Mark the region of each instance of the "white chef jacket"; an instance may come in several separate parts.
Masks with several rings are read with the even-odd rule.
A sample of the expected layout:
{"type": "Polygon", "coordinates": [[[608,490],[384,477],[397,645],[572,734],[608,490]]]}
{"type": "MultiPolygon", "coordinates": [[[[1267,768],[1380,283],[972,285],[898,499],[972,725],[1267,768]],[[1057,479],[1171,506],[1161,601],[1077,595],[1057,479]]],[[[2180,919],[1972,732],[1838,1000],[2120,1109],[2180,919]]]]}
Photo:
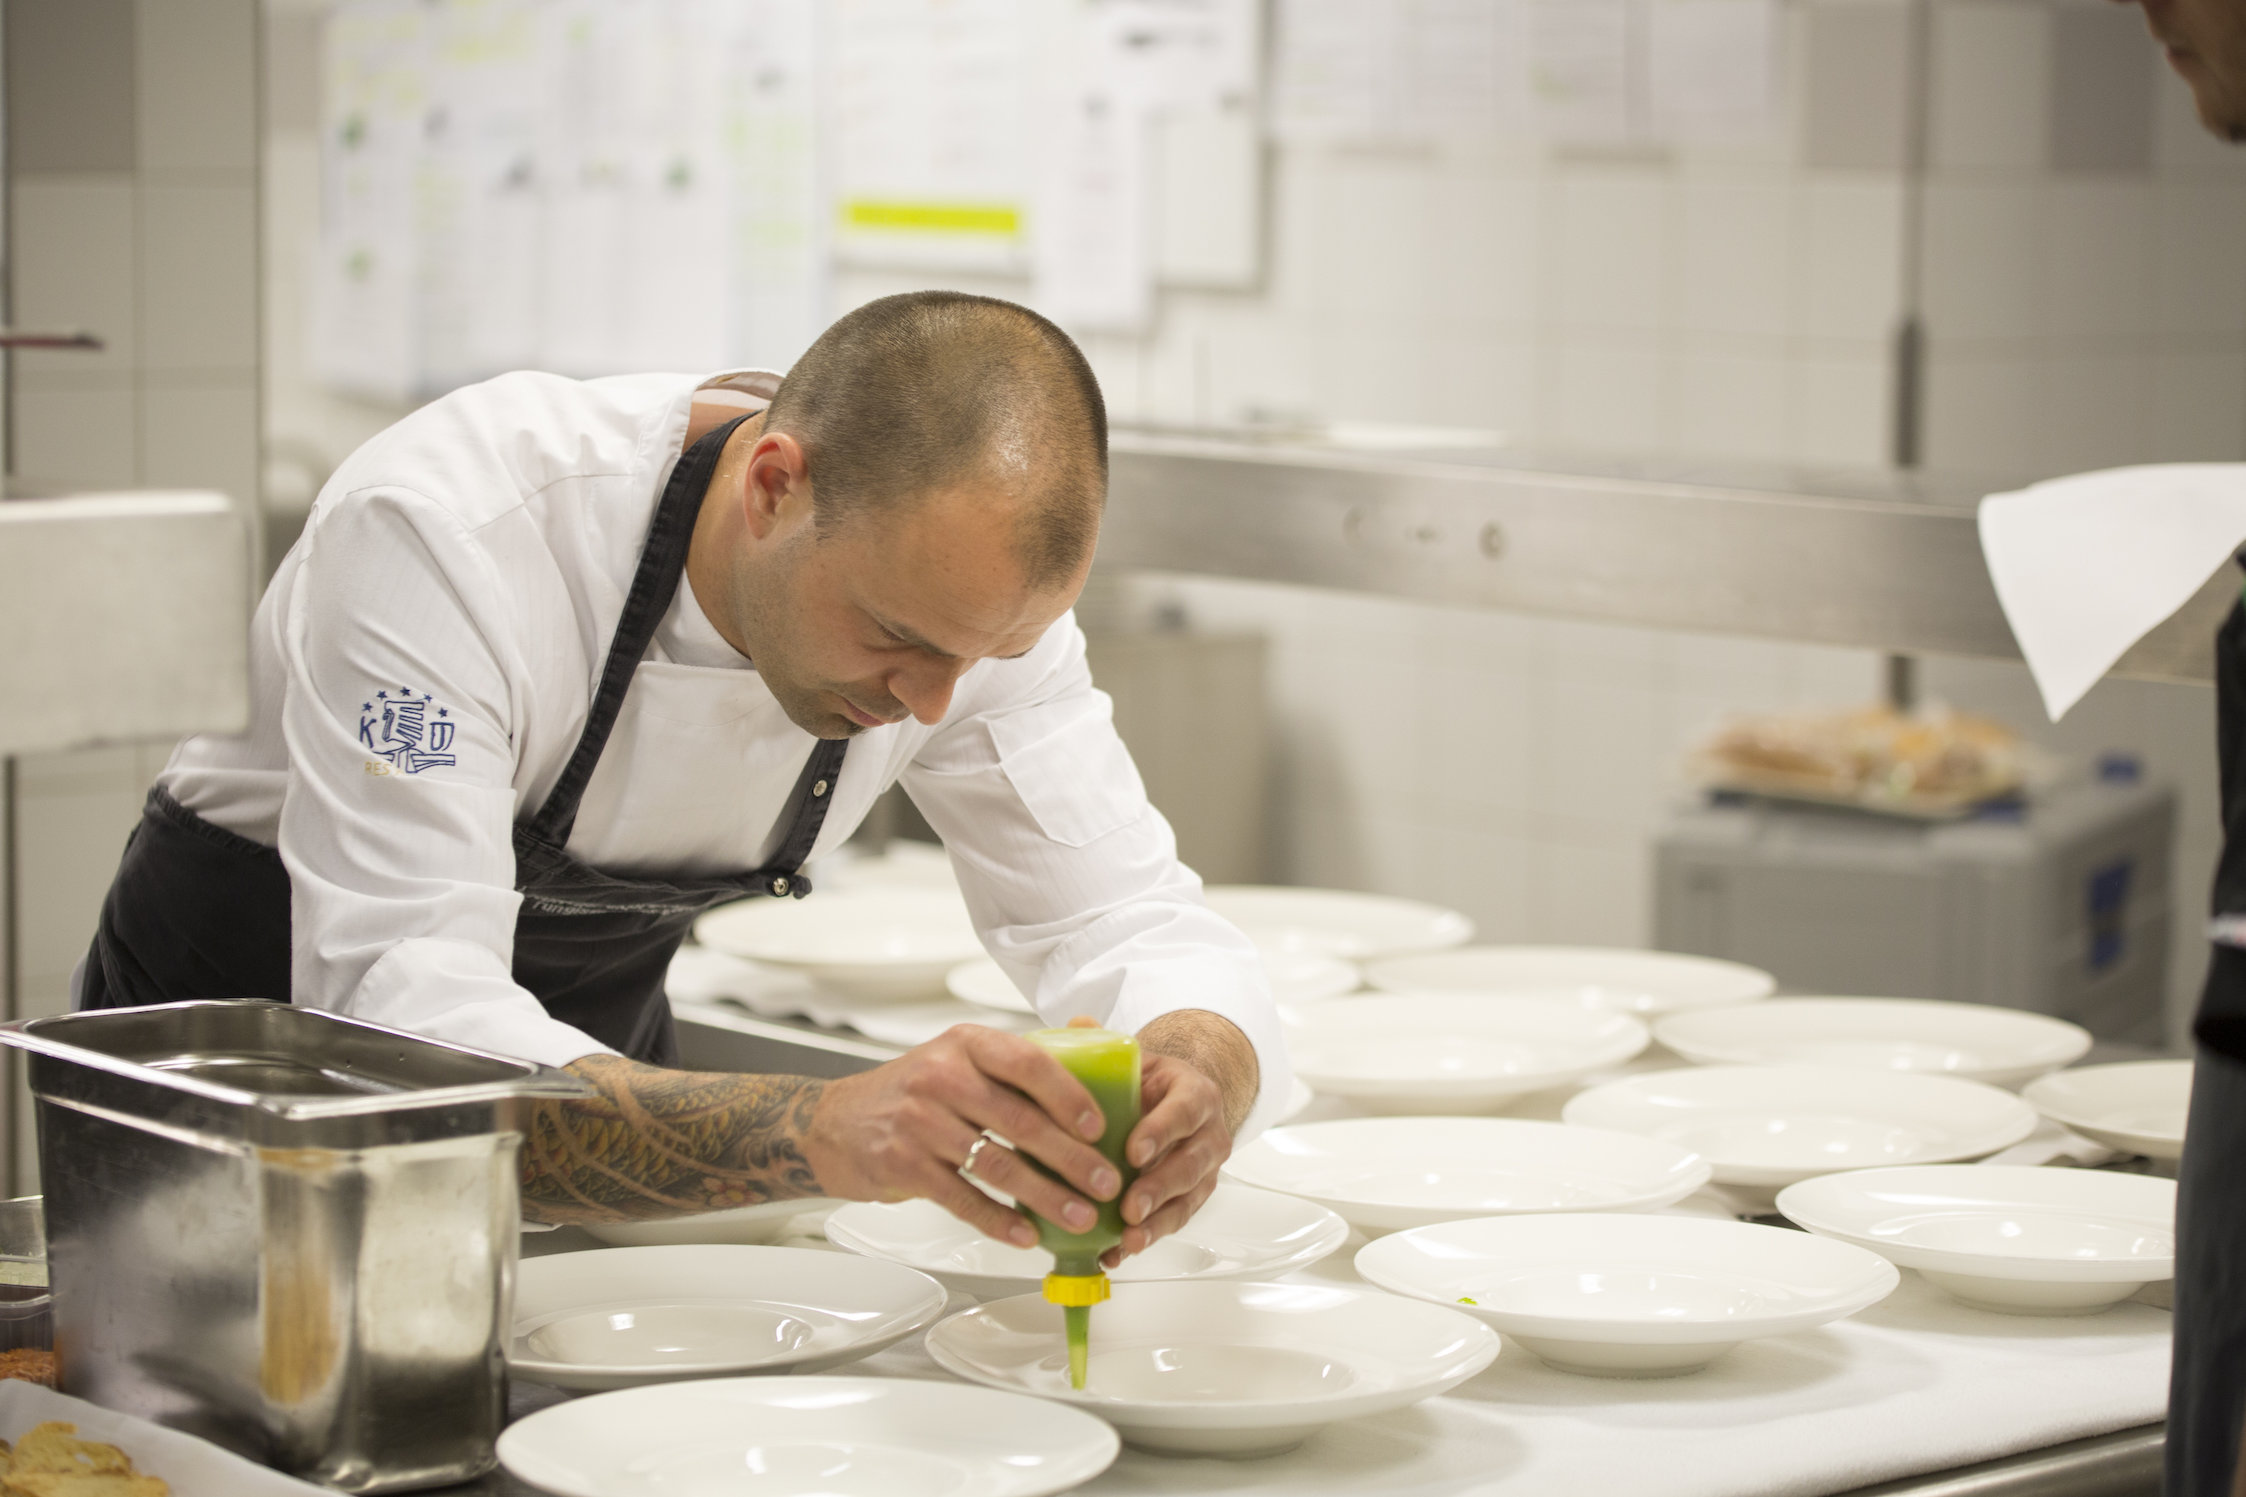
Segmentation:
{"type": "MultiPolygon", "coordinates": [[[[280,852],[292,881],[293,1001],[557,1066],[607,1048],[555,1018],[510,977],[518,896],[511,828],[541,807],[577,742],[655,507],[682,445],[696,391],[719,387],[759,408],[778,376],[740,370],[710,379],[648,374],[586,381],[519,372],[465,388],[425,406],[358,449],[330,479],[260,603],[252,628],[253,724],[241,737],[191,737],[177,748],[159,781],[188,810],[280,852]]],[[[1253,944],[1209,909],[1112,726],[1110,700],[1091,685],[1081,632],[1069,615],[1019,660],[983,659],[963,674],[944,720],[867,729],[852,743],[811,859],[835,849],[899,780],[945,843],[984,945],[1053,1023],[1082,1012],[1127,1033],[1174,1009],[1203,1009],[1231,1019],[1255,1046],[1263,1079],[1250,1134],[1279,1110],[1290,1074],[1269,989],[1253,944]]],[[[780,815],[815,739],[789,720],[752,665],[716,633],[683,577],[585,792],[567,851],[612,872],[731,872],[761,866],[775,850],[780,815]]]]}

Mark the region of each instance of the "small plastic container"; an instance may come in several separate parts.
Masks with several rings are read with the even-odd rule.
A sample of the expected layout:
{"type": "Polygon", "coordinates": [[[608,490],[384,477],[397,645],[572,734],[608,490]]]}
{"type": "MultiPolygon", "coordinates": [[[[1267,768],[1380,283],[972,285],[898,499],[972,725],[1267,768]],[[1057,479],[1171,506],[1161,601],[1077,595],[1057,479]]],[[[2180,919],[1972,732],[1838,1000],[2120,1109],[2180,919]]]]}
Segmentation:
{"type": "Polygon", "coordinates": [[[22,1349],[51,1350],[53,1345],[53,1319],[46,1258],[46,1240],[42,1197],[37,1195],[0,1201],[0,1352],[22,1349]]]}

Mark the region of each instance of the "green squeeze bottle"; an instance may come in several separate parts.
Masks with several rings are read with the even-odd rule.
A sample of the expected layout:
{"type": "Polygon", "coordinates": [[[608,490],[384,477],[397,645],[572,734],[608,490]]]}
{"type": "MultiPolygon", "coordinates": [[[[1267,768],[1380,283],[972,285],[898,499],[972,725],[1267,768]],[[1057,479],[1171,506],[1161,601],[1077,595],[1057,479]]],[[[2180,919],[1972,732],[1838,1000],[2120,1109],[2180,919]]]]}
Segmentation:
{"type": "Polygon", "coordinates": [[[1141,1056],[1135,1037],[1086,1026],[1035,1031],[1025,1036],[1053,1056],[1086,1087],[1105,1118],[1105,1127],[1096,1147],[1118,1171],[1122,1184],[1113,1200],[1092,1203],[1098,1216],[1089,1231],[1073,1232],[1033,1214],[1041,1245],[1054,1255],[1055,1269],[1044,1281],[1044,1298],[1064,1308],[1071,1388],[1082,1390],[1086,1380],[1090,1307],[1109,1298],[1109,1283],[1098,1259],[1121,1242],[1124,1230],[1120,1201],[1137,1174],[1125,1160],[1125,1143],[1141,1117],[1141,1056]]]}

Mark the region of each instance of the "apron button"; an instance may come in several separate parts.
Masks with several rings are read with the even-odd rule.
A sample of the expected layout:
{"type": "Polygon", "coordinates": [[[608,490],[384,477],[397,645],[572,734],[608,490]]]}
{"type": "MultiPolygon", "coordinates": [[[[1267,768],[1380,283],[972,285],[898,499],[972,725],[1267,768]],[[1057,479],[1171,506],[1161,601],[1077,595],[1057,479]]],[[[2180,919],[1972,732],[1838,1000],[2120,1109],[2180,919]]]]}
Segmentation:
{"type": "Polygon", "coordinates": [[[784,876],[774,876],[768,886],[771,894],[775,897],[783,897],[788,894],[790,886],[788,878],[784,876]]]}
{"type": "Polygon", "coordinates": [[[822,779],[813,784],[812,791],[813,797],[820,797],[825,795],[829,787],[829,781],[822,779]]]}

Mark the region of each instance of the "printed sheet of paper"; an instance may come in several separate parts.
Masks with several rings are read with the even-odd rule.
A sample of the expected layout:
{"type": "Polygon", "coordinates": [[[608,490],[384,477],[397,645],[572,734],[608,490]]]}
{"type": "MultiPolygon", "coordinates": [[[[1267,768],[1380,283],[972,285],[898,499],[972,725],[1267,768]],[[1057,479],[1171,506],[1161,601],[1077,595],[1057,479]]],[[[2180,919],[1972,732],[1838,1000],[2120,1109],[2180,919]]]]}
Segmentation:
{"type": "Polygon", "coordinates": [[[1530,88],[1536,128],[1547,138],[1567,142],[1612,142],[1630,139],[1636,126],[1631,52],[1632,8],[1629,0],[1529,0],[1527,19],[1530,88]]]}
{"type": "Polygon", "coordinates": [[[852,263],[1007,272],[1022,269],[1028,249],[1028,202],[1035,170],[1029,112],[1030,15],[1024,7],[1042,0],[827,0],[832,58],[827,119],[833,161],[837,251],[852,263]]]}
{"type": "Polygon", "coordinates": [[[828,322],[831,297],[828,204],[817,139],[817,31],[822,0],[747,0],[723,39],[725,89],[722,133],[731,183],[737,328],[733,361],[784,370],[798,358],[828,322]]]}
{"type": "Polygon", "coordinates": [[[1777,124],[1776,56],[1778,15],[1775,0],[1650,0],[1647,17],[1647,81],[1649,129],[1662,138],[1689,141],[1751,138],[1769,133],[1777,124]]]}

